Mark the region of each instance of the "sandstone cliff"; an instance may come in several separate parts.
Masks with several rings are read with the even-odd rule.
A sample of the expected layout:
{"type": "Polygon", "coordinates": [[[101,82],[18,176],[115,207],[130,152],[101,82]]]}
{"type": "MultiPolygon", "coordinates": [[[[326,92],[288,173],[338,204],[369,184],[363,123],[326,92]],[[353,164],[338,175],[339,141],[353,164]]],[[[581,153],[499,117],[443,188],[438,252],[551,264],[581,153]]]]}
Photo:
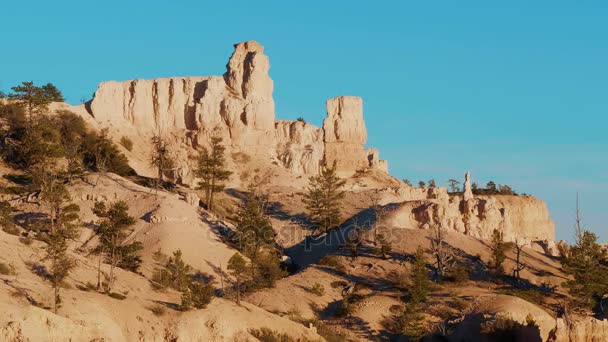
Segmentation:
{"type": "MultiPolygon", "coordinates": [[[[505,240],[509,241],[522,240],[527,242],[547,240],[551,241],[555,239],[555,228],[545,203],[539,199],[529,196],[497,195],[475,195],[465,186],[464,197],[459,195],[450,195],[445,188],[429,188],[425,198],[414,198],[394,205],[386,219],[385,224],[398,227],[409,228],[429,229],[434,225],[439,225],[445,229],[462,233],[484,240],[490,239],[495,228],[503,232],[505,240]]],[[[466,174],[465,185],[470,184],[470,174],[466,174]]]]}
{"type": "MultiPolygon", "coordinates": [[[[183,183],[192,183],[193,179],[189,160],[197,148],[207,145],[211,135],[220,135],[231,152],[238,152],[264,159],[268,162],[275,161],[295,175],[315,175],[323,162],[335,163],[342,175],[348,176],[361,169],[375,168],[387,171],[387,163],[379,159],[378,150],[364,148],[367,136],[363,115],[363,100],[354,96],[338,97],[327,100],[327,118],[321,128],[299,121],[275,120],[275,109],[273,97],[273,82],[268,73],[270,66],[262,45],[254,41],[236,44],[223,76],[162,78],[150,80],[112,81],[101,83],[88,107],[91,114],[100,127],[110,127],[110,133],[116,137],[127,136],[137,143],[135,157],[149,155],[149,138],[154,134],[160,134],[172,142],[177,161],[176,175],[183,183]]],[[[139,173],[148,174],[149,166],[144,162],[135,162],[133,166],[139,173]]]]}

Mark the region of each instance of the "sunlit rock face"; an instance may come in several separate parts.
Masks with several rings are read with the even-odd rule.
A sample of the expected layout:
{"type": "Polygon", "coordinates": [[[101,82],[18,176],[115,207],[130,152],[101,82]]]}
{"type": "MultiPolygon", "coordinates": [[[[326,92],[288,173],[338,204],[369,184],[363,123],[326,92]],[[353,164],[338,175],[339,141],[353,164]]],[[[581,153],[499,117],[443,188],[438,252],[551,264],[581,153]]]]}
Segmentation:
{"type": "MultiPolygon", "coordinates": [[[[274,84],[269,75],[270,64],[268,56],[264,54],[264,47],[253,40],[234,45],[234,51],[228,62],[224,76],[162,78],[149,80],[111,81],[101,83],[88,107],[91,115],[103,127],[109,127],[115,137],[128,136],[135,144],[141,155],[148,153],[149,137],[155,134],[160,134],[173,143],[177,161],[176,172],[182,182],[192,182],[192,156],[198,147],[207,145],[212,135],[222,137],[230,152],[239,152],[276,162],[295,175],[313,175],[318,173],[321,165],[336,165],[341,175],[348,176],[361,169],[373,168],[388,171],[387,161],[380,160],[378,150],[364,148],[367,138],[366,128],[363,119],[363,101],[360,97],[342,96],[327,100],[327,115],[322,129],[301,121],[276,120],[273,93],[274,84]]],[[[149,172],[149,165],[143,162],[134,162],[133,166],[140,174],[149,172]]]]}

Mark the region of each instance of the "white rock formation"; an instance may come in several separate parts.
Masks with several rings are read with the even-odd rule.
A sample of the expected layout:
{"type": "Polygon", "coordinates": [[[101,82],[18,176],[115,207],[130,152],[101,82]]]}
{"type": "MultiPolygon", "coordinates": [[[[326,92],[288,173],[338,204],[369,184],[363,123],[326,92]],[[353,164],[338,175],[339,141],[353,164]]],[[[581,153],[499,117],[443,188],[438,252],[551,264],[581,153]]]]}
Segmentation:
{"type": "Polygon", "coordinates": [[[463,185],[464,191],[464,200],[467,201],[471,199],[473,199],[474,196],[471,187],[471,175],[470,171],[466,171],[468,172],[465,175],[465,180],[463,185]]]}
{"type": "MultiPolygon", "coordinates": [[[[100,84],[88,108],[97,123],[102,127],[109,127],[112,135],[117,138],[127,135],[136,143],[136,155],[148,155],[149,137],[159,132],[174,144],[175,157],[178,161],[176,173],[182,182],[193,183],[190,157],[199,146],[208,144],[210,135],[220,135],[231,152],[242,152],[268,161],[275,160],[293,173],[299,175],[312,175],[318,173],[319,167],[324,161],[331,163],[335,161],[342,174],[349,175],[360,169],[373,168],[388,171],[386,161],[379,160],[378,150],[364,148],[367,136],[362,110],[362,98],[351,96],[327,99],[327,116],[322,129],[306,123],[297,121],[275,121],[275,109],[273,97],[273,82],[268,73],[270,66],[262,45],[254,41],[236,44],[223,76],[167,78],[119,82],[111,81],[100,84]]],[[[150,166],[143,162],[132,162],[135,171],[145,174],[150,166]]]]}
{"type": "Polygon", "coordinates": [[[450,231],[460,232],[481,239],[490,239],[495,228],[503,232],[505,240],[512,241],[519,239],[528,242],[540,240],[555,240],[555,234],[554,222],[550,219],[545,202],[529,196],[496,195],[492,196],[478,196],[465,202],[461,196],[454,196],[450,198],[443,197],[443,192],[438,192],[437,197],[429,192],[429,199],[425,200],[407,201],[400,203],[387,217],[387,224],[398,227],[414,229],[429,229],[433,224],[438,224],[450,231]]]}

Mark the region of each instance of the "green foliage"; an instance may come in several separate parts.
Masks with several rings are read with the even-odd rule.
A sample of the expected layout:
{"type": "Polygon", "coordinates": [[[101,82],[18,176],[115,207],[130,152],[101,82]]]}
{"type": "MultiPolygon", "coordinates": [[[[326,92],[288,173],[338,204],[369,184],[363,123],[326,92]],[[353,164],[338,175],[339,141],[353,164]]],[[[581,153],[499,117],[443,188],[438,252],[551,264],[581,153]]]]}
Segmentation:
{"type": "Polygon", "coordinates": [[[573,278],[564,283],[575,302],[575,306],[587,307],[591,308],[598,304],[599,299],[608,292],[608,266],[603,262],[607,257],[597,242],[597,236],[591,232],[584,229],[577,233],[576,244],[571,247],[567,256],[563,262],[564,270],[573,278]]]}
{"type": "Polygon", "coordinates": [[[304,118],[300,116],[300,117],[297,118],[297,121],[300,122],[304,122],[305,123],[306,122],[304,118]]]}
{"type": "Polygon", "coordinates": [[[125,136],[122,136],[120,140],[120,144],[126,149],[131,152],[133,148],[133,144],[132,140],[125,136]]]}
{"type": "Polygon", "coordinates": [[[412,186],[411,182],[407,179],[403,178],[405,179],[402,179],[402,182],[410,186],[412,186]]]}
{"type": "Polygon", "coordinates": [[[129,165],[126,156],[120,152],[118,148],[109,138],[107,129],[103,129],[98,132],[89,132],[85,137],[83,141],[83,160],[84,164],[88,169],[101,172],[112,172],[122,176],[126,176],[134,174],[133,170],[129,165]]]}
{"type": "Polygon", "coordinates": [[[506,259],[506,252],[509,248],[510,244],[504,242],[503,234],[500,230],[494,229],[490,246],[491,252],[491,259],[490,266],[493,272],[495,278],[501,277],[504,273],[504,269],[503,264],[506,259]]]}
{"type": "Polygon", "coordinates": [[[60,287],[69,274],[71,269],[75,267],[75,260],[67,254],[68,246],[69,241],[75,239],[78,235],[77,226],[79,218],[79,212],[80,208],[74,204],[64,204],[70,200],[67,191],[62,184],[55,184],[52,186],[48,187],[44,193],[43,201],[49,210],[50,215],[49,235],[46,240],[48,244],[46,248],[46,259],[50,261],[50,266],[48,270],[49,275],[54,292],[54,310],[56,314],[61,305],[62,299],[60,295],[60,287]]]}
{"type": "Polygon", "coordinates": [[[293,338],[287,334],[277,332],[266,327],[263,327],[259,329],[250,329],[248,332],[261,342],[293,342],[300,341],[293,338]]]}
{"type": "Polygon", "coordinates": [[[497,315],[494,320],[481,324],[481,330],[482,336],[485,336],[488,340],[500,342],[520,341],[524,327],[522,324],[512,319],[511,315],[497,315]]]}
{"type": "Polygon", "coordinates": [[[396,326],[399,331],[413,341],[418,341],[426,334],[426,330],[424,327],[424,317],[421,312],[419,305],[415,303],[407,303],[402,314],[397,318],[396,326]]]}
{"type": "Polygon", "coordinates": [[[197,159],[197,167],[194,174],[201,179],[198,184],[198,188],[205,191],[205,200],[208,210],[213,210],[213,199],[214,193],[219,192],[224,190],[224,182],[228,180],[232,172],[226,169],[226,165],[224,153],[226,148],[222,145],[221,146],[222,138],[214,135],[211,139],[211,144],[210,149],[203,147],[201,150],[197,159]]]}
{"type": "Polygon", "coordinates": [[[159,135],[154,135],[151,139],[152,151],[150,157],[150,165],[157,169],[157,178],[158,184],[162,184],[165,175],[169,177],[167,178],[171,178],[171,173],[169,172],[174,166],[174,160],[172,159],[168,142],[159,135]]]}
{"type": "Polygon", "coordinates": [[[449,280],[454,282],[457,283],[461,283],[466,281],[469,280],[470,275],[468,269],[463,264],[459,263],[458,262],[451,270],[449,274],[449,280]]]}
{"type": "Polygon", "coordinates": [[[27,111],[30,119],[32,119],[34,114],[38,114],[47,110],[48,106],[51,102],[63,102],[63,97],[60,91],[53,85],[49,83],[41,87],[35,86],[33,82],[22,82],[22,84],[11,88],[13,92],[8,95],[8,99],[15,102],[18,105],[27,111]]]}
{"type": "Polygon", "coordinates": [[[255,278],[252,278],[253,287],[260,288],[272,287],[275,286],[277,280],[287,276],[287,272],[280,268],[280,263],[281,261],[275,250],[267,250],[260,253],[255,264],[255,278]]]}
{"type": "Polygon", "coordinates": [[[310,292],[318,296],[323,296],[325,293],[325,289],[323,285],[317,282],[309,289],[310,292]]]}
{"type": "Polygon", "coordinates": [[[128,204],[122,200],[108,205],[104,202],[96,202],[92,210],[94,214],[100,218],[97,223],[97,234],[101,244],[97,247],[96,252],[105,256],[106,260],[110,265],[110,271],[108,285],[106,291],[111,291],[115,279],[114,268],[128,265],[130,271],[135,271],[139,268],[141,261],[136,254],[142,247],[138,242],[125,243],[129,233],[129,228],[135,224],[135,219],[128,214],[128,204]]]}
{"type": "Polygon", "coordinates": [[[410,303],[417,304],[426,301],[430,290],[429,272],[426,266],[426,261],[423,248],[419,246],[416,251],[415,255],[415,259],[412,263],[411,273],[410,274],[409,287],[410,303]]]}
{"type": "Polygon", "coordinates": [[[529,313],[528,314],[526,317],[526,326],[534,328],[534,327],[538,328],[538,325],[533,316],[529,313]]]}
{"type": "Polygon", "coordinates": [[[432,179],[428,181],[428,187],[433,188],[437,187],[436,186],[436,183],[434,179],[432,179]]]}
{"type": "Polygon", "coordinates": [[[229,259],[227,268],[230,273],[235,279],[235,287],[237,295],[236,297],[236,301],[240,306],[240,300],[241,288],[243,283],[246,278],[247,266],[247,261],[238,253],[236,253],[229,259]]]}
{"type": "Polygon", "coordinates": [[[458,186],[460,183],[460,181],[453,179],[449,179],[447,182],[449,185],[452,193],[455,193],[461,190],[459,188],[458,186]]]}
{"type": "Polygon", "coordinates": [[[336,174],[336,166],[334,165],[331,167],[323,167],[319,175],[310,178],[308,187],[304,197],[304,203],[312,220],[326,233],[339,225],[341,218],[341,201],[345,195],[344,191],[340,191],[346,181],[339,178],[336,174]]]}

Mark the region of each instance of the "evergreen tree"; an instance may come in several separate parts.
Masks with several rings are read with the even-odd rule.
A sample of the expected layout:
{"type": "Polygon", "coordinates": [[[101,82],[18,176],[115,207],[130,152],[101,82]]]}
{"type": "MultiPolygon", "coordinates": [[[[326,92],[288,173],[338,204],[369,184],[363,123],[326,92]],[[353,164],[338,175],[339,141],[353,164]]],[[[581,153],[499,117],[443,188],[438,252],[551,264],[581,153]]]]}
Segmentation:
{"type": "Polygon", "coordinates": [[[493,231],[491,243],[490,247],[491,251],[491,266],[495,277],[497,278],[504,275],[504,269],[503,264],[506,259],[506,252],[508,249],[510,244],[504,242],[503,235],[499,230],[495,229],[493,231]]]}
{"type": "Polygon", "coordinates": [[[236,303],[240,306],[241,289],[246,276],[247,268],[247,261],[238,253],[236,253],[229,259],[227,269],[235,279],[236,299],[236,303]]]}
{"type": "Polygon", "coordinates": [[[13,101],[25,109],[28,115],[28,120],[32,121],[35,115],[45,112],[48,108],[49,104],[54,101],[63,101],[63,97],[58,89],[53,84],[49,83],[41,87],[35,86],[33,82],[22,82],[22,84],[11,88],[13,92],[8,95],[9,100],[13,101]]]}
{"type": "Polygon", "coordinates": [[[318,224],[321,229],[326,233],[339,225],[341,217],[340,210],[341,212],[340,202],[346,194],[340,190],[346,181],[339,178],[336,174],[336,167],[334,163],[333,167],[323,167],[319,175],[310,178],[307,192],[304,196],[304,202],[313,221],[318,224]]]}
{"type": "Polygon", "coordinates": [[[424,317],[421,312],[419,304],[413,303],[407,303],[402,314],[398,318],[397,325],[402,334],[408,337],[412,341],[418,341],[425,335],[426,331],[424,327],[424,317]]]}
{"type": "MultiPolygon", "coordinates": [[[[97,251],[100,255],[100,259],[104,255],[106,260],[110,265],[110,271],[106,288],[106,292],[111,292],[115,278],[115,268],[120,266],[125,259],[132,258],[142,247],[140,242],[126,243],[126,239],[129,234],[128,229],[135,223],[135,219],[128,214],[128,206],[126,202],[122,201],[118,201],[108,206],[103,202],[96,202],[93,209],[93,213],[101,219],[97,223],[98,227],[97,231],[100,241],[97,251]]],[[[100,260],[98,271],[98,290],[101,286],[101,262],[100,260]]],[[[141,260],[136,259],[135,266],[139,267],[141,260]]]]}
{"type": "Polygon", "coordinates": [[[449,179],[447,182],[449,185],[452,193],[459,191],[458,185],[461,183],[457,180],[453,179],[449,179]]]}
{"type": "Polygon", "coordinates": [[[228,180],[232,172],[226,169],[225,156],[224,158],[225,147],[221,144],[222,138],[214,135],[211,139],[211,144],[210,149],[203,147],[200,152],[197,161],[197,167],[195,171],[196,176],[200,178],[198,188],[205,191],[205,200],[208,210],[213,210],[213,199],[214,193],[223,191],[224,187],[224,182],[228,180]]]}
{"type": "Polygon", "coordinates": [[[575,245],[570,247],[569,251],[563,263],[564,270],[573,277],[564,283],[573,297],[575,306],[580,307],[587,307],[591,308],[598,304],[604,295],[608,294],[608,266],[605,262],[608,257],[597,242],[597,236],[593,233],[583,228],[580,215],[577,197],[576,218],[576,224],[575,245]]]}
{"type": "Polygon", "coordinates": [[[52,286],[54,290],[54,311],[56,314],[61,304],[60,288],[63,282],[75,265],[75,261],[67,255],[68,242],[77,237],[77,224],[79,217],[79,207],[74,204],[65,204],[70,198],[64,195],[68,192],[62,186],[58,186],[47,191],[47,196],[55,197],[55,201],[50,207],[54,213],[50,220],[50,232],[46,240],[48,244],[46,248],[46,259],[50,260],[50,264],[49,273],[52,286]],[[58,194],[51,194],[55,192],[58,194]]]}
{"type": "Polygon", "coordinates": [[[434,179],[432,179],[428,181],[428,187],[433,188],[437,187],[436,186],[436,183],[434,179]]]}
{"type": "Polygon", "coordinates": [[[162,138],[160,134],[156,134],[151,138],[151,142],[153,147],[151,156],[150,157],[150,164],[157,169],[157,186],[161,185],[164,180],[164,176],[166,172],[173,168],[174,163],[170,155],[170,151],[169,146],[166,140],[162,138]]]}
{"type": "Polygon", "coordinates": [[[430,291],[430,286],[429,273],[426,265],[426,261],[423,248],[419,246],[416,251],[415,255],[415,259],[412,263],[412,267],[410,275],[409,287],[410,297],[410,303],[416,305],[427,300],[428,295],[430,291]]]}
{"type": "Polygon", "coordinates": [[[492,194],[497,192],[497,186],[495,182],[491,181],[489,181],[486,185],[486,190],[490,192],[492,194]]]}
{"type": "Polygon", "coordinates": [[[423,188],[427,186],[426,185],[424,181],[419,181],[418,184],[419,188],[423,188]]]}

